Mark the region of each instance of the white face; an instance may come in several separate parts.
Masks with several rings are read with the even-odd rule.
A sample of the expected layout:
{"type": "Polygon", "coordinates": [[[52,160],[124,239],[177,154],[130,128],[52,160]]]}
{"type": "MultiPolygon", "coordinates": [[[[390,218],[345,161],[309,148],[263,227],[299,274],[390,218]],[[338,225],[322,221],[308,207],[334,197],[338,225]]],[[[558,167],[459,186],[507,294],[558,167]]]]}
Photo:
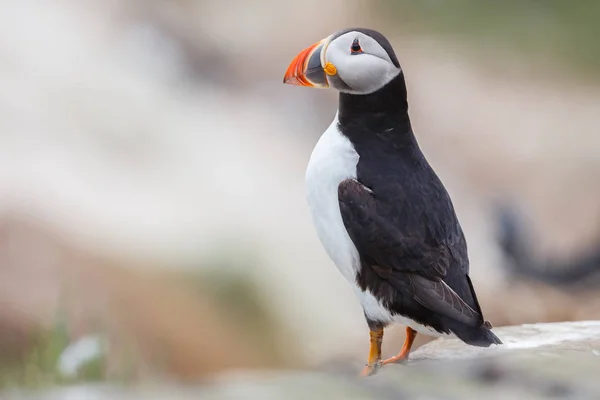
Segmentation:
{"type": "Polygon", "coordinates": [[[400,68],[396,67],[387,52],[375,39],[361,32],[352,31],[343,34],[330,42],[322,56],[321,62],[324,67],[328,63],[335,65],[336,73],[327,77],[330,86],[342,92],[353,94],[366,94],[373,93],[387,84],[401,72],[400,68]]]}

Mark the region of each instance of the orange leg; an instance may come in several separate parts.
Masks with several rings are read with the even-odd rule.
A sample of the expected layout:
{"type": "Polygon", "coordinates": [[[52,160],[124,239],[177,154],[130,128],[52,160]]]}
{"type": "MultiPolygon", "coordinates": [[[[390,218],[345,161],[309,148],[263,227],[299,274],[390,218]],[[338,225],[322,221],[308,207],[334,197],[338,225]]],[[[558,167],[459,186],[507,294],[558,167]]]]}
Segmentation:
{"type": "Polygon", "coordinates": [[[377,372],[377,371],[381,365],[381,346],[383,338],[383,328],[376,330],[370,330],[370,348],[368,361],[366,365],[361,374],[364,377],[372,375],[377,372]]]}
{"type": "Polygon", "coordinates": [[[392,363],[397,363],[406,360],[408,357],[415,338],[416,338],[417,332],[409,327],[406,327],[406,336],[404,344],[400,352],[395,356],[385,360],[380,364],[384,365],[392,363]]]}

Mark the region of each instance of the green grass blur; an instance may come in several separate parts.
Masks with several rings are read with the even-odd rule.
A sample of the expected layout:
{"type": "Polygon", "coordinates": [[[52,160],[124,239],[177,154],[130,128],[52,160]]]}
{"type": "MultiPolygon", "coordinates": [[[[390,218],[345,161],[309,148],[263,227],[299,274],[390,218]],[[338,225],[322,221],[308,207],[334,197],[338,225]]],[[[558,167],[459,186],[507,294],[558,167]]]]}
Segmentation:
{"type": "Polygon", "coordinates": [[[600,48],[597,44],[597,39],[600,35],[600,2],[592,0],[583,0],[572,2],[557,0],[524,0],[488,1],[466,0],[445,1],[439,0],[414,1],[400,0],[380,0],[376,3],[382,16],[391,25],[407,33],[429,33],[443,35],[488,51],[497,48],[509,49],[517,54],[526,54],[528,58],[549,59],[565,69],[573,69],[587,79],[600,79],[600,48]]]}

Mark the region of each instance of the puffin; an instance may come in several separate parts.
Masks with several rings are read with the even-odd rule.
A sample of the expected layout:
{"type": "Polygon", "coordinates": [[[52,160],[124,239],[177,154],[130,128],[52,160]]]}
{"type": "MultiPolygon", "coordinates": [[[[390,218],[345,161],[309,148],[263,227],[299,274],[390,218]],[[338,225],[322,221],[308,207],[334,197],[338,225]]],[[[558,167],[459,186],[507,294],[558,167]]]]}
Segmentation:
{"type": "Polygon", "coordinates": [[[282,80],[286,84],[315,88],[333,88],[339,92],[338,108],[332,122],[319,139],[310,156],[305,176],[308,205],[317,236],[332,262],[350,284],[361,306],[369,329],[370,345],[367,363],[360,375],[371,376],[382,366],[407,360],[417,333],[435,337],[444,336],[456,337],[469,345],[483,347],[503,344],[493,332],[491,323],[484,319],[469,273],[469,262],[466,239],[448,192],[420,148],[410,122],[404,72],[388,39],[374,29],[352,28],[339,31],[301,51],[290,63],[282,80]],[[384,329],[397,324],[406,326],[405,342],[397,355],[382,361],[381,351],[384,329]]]}

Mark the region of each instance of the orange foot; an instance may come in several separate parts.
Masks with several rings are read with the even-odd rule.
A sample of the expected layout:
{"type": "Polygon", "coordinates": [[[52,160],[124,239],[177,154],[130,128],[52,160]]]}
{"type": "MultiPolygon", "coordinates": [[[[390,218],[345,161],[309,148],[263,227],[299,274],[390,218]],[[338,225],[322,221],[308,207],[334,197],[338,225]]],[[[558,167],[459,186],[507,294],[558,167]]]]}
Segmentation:
{"type": "Polygon", "coordinates": [[[381,345],[383,338],[383,328],[379,329],[370,331],[370,348],[368,361],[365,367],[361,373],[361,376],[365,377],[370,376],[376,373],[379,369],[381,365],[381,345]]]}
{"type": "Polygon", "coordinates": [[[414,340],[416,337],[417,332],[409,327],[406,327],[406,336],[404,344],[400,352],[395,356],[387,359],[381,362],[381,365],[385,365],[395,363],[399,363],[408,359],[414,340]]]}
{"type": "Polygon", "coordinates": [[[362,371],[360,375],[363,377],[366,377],[371,376],[377,373],[382,364],[381,360],[376,362],[372,363],[367,363],[367,364],[362,371]]]}

